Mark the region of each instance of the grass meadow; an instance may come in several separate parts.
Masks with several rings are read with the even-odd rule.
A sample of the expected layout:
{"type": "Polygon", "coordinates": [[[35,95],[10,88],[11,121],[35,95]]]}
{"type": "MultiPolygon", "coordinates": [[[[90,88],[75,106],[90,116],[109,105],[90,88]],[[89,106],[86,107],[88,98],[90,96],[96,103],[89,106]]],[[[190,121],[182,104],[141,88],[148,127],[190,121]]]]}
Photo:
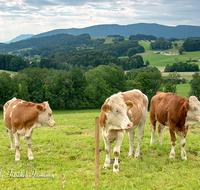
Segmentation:
{"type": "MultiPolygon", "coordinates": [[[[66,111],[53,111],[54,119],[57,125],[54,128],[46,127],[34,129],[32,139],[32,149],[34,160],[28,162],[26,142],[21,138],[21,159],[18,163],[14,161],[15,153],[10,150],[10,141],[3,122],[2,111],[0,115],[0,189],[24,189],[40,189],[65,189],[69,190],[86,189],[95,189],[95,139],[94,135],[95,121],[95,117],[100,116],[100,109],[93,110],[66,111]]],[[[141,156],[137,159],[127,157],[129,144],[127,135],[126,133],[121,148],[120,161],[120,173],[117,175],[112,173],[112,166],[106,170],[102,168],[104,163],[105,157],[104,145],[101,133],[100,134],[100,160],[99,189],[117,190],[122,189],[191,189],[200,189],[200,175],[199,171],[200,165],[200,139],[200,131],[199,124],[191,126],[187,136],[185,149],[186,149],[188,160],[184,161],[181,159],[180,138],[177,138],[178,143],[175,149],[176,155],[176,159],[169,159],[169,155],[171,148],[170,137],[168,128],[165,128],[163,135],[163,145],[156,144],[150,146],[150,123],[148,114],[144,135],[141,146],[141,156]]],[[[157,142],[157,133],[155,136],[155,142],[157,142]]],[[[135,137],[135,150],[137,142],[135,137]]],[[[111,158],[114,158],[113,153],[111,153],[111,158]]]]}

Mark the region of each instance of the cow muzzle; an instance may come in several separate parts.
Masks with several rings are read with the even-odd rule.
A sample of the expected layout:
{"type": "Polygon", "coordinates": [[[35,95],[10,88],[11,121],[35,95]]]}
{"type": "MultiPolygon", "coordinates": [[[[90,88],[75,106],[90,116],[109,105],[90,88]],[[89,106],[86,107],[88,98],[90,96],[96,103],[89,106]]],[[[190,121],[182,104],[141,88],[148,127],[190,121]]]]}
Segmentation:
{"type": "Polygon", "coordinates": [[[127,127],[128,129],[132,127],[133,125],[134,124],[130,123],[126,125],[128,126],[127,127]]]}

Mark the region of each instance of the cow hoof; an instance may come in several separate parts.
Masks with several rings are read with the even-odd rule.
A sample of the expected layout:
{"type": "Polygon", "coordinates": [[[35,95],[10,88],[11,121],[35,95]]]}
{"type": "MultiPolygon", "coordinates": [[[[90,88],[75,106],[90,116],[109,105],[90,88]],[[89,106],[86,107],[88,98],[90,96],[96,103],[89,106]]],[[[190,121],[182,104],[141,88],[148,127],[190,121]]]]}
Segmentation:
{"type": "Polygon", "coordinates": [[[134,154],[130,154],[129,153],[128,158],[134,157],[134,154]]]}
{"type": "Polygon", "coordinates": [[[33,157],[29,157],[29,161],[33,160],[34,158],[33,157]]]}
{"type": "Polygon", "coordinates": [[[108,168],[106,166],[102,166],[104,167],[102,168],[107,170],[108,168]]]}
{"type": "Polygon", "coordinates": [[[16,162],[20,161],[20,159],[15,159],[15,163],[16,162]]]}
{"type": "Polygon", "coordinates": [[[170,159],[174,159],[176,157],[172,155],[169,156],[170,159]]]}
{"type": "Polygon", "coordinates": [[[187,160],[187,157],[182,157],[182,160],[187,160]]]}
{"type": "Polygon", "coordinates": [[[115,169],[114,168],[113,173],[118,174],[119,174],[119,169],[115,169]]]}

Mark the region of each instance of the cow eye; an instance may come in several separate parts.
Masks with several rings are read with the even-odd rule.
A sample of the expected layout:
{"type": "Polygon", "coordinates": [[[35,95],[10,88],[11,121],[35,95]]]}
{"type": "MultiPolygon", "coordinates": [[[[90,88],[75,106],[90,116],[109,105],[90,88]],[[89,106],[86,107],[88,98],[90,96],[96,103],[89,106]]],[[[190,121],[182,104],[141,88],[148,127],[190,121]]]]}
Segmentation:
{"type": "Polygon", "coordinates": [[[48,113],[48,114],[50,118],[52,114],[50,113],[48,113]]]}
{"type": "Polygon", "coordinates": [[[117,110],[114,112],[119,113],[119,111],[117,110]]]}

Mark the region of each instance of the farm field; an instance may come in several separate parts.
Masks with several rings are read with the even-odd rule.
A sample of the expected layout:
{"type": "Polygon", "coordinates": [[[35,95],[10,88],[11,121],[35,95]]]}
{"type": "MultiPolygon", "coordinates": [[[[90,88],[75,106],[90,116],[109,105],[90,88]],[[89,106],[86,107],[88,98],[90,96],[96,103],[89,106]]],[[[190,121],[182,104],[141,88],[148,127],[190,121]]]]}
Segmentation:
{"type": "MultiPolygon", "coordinates": [[[[164,67],[168,64],[171,65],[175,62],[185,61],[187,60],[194,59],[198,61],[200,56],[200,51],[190,52],[183,52],[183,54],[181,55],[168,55],[158,54],[154,54],[154,52],[161,52],[170,53],[168,52],[174,53],[178,53],[178,50],[174,48],[167,50],[151,50],[150,47],[150,42],[140,42],[140,46],[141,44],[145,49],[146,52],[140,54],[143,58],[144,62],[148,61],[147,60],[151,63],[149,64],[153,66],[160,67],[158,66],[164,67]]],[[[182,45],[183,42],[178,42],[179,45],[182,45]]],[[[200,62],[195,62],[195,63],[200,65],[200,62]]]]}
{"type": "MultiPolygon", "coordinates": [[[[11,189],[65,189],[69,190],[74,189],[95,189],[95,154],[94,135],[95,117],[100,115],[100,109],[95,110],[53,111],[54,119],[57,125],[54,128],[46,127],[34,129],[32,140],[32,149],[34,160],[29,162],[27,156],[27,149],[25,141],[21,139],[21,159],[18,163],[14,161],[15,153],[9,149],[10,144],[8,135],[4,126],[2,112],[0,114],[0,144],[1,148],[0,153],[0,189],[11,189]]],[[[163,145],[156,144],[150,146],[150,123],[148,114],[144,135],[141,145],[141,156],[137,159],[127,157],[128,153],[128,135],[126,134],[121,148],[120,161],[120,173],[117,175],[112,173],[112,166],[106,170],[102,168],[104,163],[105,158],[104,143],[100,133],[100,189],[116,190],[121,189],[200,189],[200,175],[199,171],[200,165],[200,143],[199,136],[200,132],[199,123],[191,127],[187,136],[185,149],[186,149],[188,160],[182,162],[180,154],[180,137],[177,138],[177,144],[175,149],[176,155],[176,159],[169,159],[169,155],[171,148],[171,144],[169,132],[166,127],[163,134],[163,145]]],[[[155,142],[157,142],[157,134],[155,134],[155,142]]],[[[135,149],[137,142],[135,137],[135,149]]],[[[111,158],[114,158],[113,154],[111,152],[111,158]]]]}

